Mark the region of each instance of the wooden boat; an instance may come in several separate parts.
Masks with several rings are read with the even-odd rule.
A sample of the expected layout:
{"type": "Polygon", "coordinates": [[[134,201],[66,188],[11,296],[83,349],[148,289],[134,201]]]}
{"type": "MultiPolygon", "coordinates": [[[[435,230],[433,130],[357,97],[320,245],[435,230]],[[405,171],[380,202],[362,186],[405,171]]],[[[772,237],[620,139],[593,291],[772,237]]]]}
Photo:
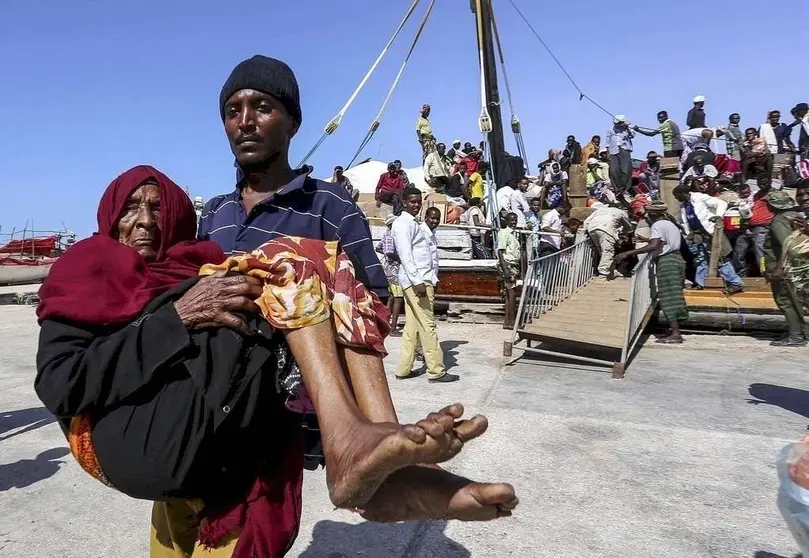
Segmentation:
{"type": "Polygon", "coordinates": [[[0,286],[36,283],[41,283],[47,276],[56,258],[28,258],[2,257],[0,260],[0,286]]]}
{"type": "Polygon", "coordinates": [[[58,258],[69,246],[75,242],[75,234],[69,231],[40,231],[22,230],[20,238],[15,238],[14,232],[7,236],[7,241],[0,246],[0,285],[16,285],[34,283],[41,283],[47,276],[52,266],[58,258]]]}

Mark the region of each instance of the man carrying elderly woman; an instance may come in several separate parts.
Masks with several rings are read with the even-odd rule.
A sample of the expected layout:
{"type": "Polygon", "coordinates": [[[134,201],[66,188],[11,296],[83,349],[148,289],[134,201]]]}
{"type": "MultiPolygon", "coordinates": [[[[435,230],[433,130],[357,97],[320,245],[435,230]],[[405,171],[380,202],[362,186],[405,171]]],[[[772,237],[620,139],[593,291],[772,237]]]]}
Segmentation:
{"type": "MultiPolygon", "coordinates": [[[[384,340],[389,330],[384,304],[357,278],[370,275],[334,240],[278,236],[263,241],[227,259],[218,242],[195,241],[195,213],[187,194],[158,170],[143,166],[129,170],[110,184],[98,208],[98,234],[75,245],[59,259],[41,290],[37,393],[62,424],[74,457],[96,479],[134,497],[153,500],[151,556],[283,556],[295,540],[300,520],[303,453],[301,411],[315,410],[321,427],[329,493],[335,505],[356,510],[369,520],[384,521],[441,518],[484,520],[509,515],[518,502],[510,484],[479,484],[450,474],[434,465],[456,456],[465,442],[481,435],[486,429],[485,417],[461,420],[462,406],[452,405],[412,425],[398,425],[383,370],[384,340]]],[[[290,171],[287,160],[288,143],[299,123],[273,93],[239,89],[229,107],[225,126],[245,176],[236,205],[250,217],[273,210],[273,203],[261,205],[261,187],[290,171]],[[241,164],[259,150],[265,158],[265,172],[256,177],[258,165],[241,164]]],[[[298,175],[298,197],[311,195],[320,183],[298,175]]]]}

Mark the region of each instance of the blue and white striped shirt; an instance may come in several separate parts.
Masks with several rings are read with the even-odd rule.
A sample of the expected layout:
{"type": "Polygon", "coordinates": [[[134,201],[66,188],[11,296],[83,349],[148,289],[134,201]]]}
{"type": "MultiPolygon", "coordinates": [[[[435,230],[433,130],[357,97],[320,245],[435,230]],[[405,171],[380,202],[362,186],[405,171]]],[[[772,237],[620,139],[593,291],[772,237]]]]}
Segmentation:
{"type": "Polygon", "coordinates": [[[300,174],[293,181],[279,189],[276,194],[256,205],[247,216],[241,197],[241,181],[233,192],[215,197],[207,202],[199,222],[198,239],[215,241],[227,255],[250,252],[276,236],[297,236],[328,241],[337,240],[357,266],[357,278],[361,280],[380,297],[388,297],[388,282],[379,259],[375,253],[368,223],[363,213],[342,186],[313,179],[304,174],[300,174]]]}

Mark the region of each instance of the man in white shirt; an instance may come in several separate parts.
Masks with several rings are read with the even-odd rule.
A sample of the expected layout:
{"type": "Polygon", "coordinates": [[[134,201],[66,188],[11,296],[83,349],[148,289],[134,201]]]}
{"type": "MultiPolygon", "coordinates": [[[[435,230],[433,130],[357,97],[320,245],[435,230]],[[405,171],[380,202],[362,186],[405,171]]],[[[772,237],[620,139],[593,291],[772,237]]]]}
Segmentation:
{"type": "Polygon", "coordinates": [[[610,280],[614,274],[614,264],[615,250],[619,240],[620,232],[631,230],[632,226],[626,212],[614,207],[606,207],[594,211],[584,222],[584,229],[599,249],[600,255],[598,267],[598,275],[610,280]]]}
{"type": "MultiPolygon", "coordinates": [[[[405,190],[403,196],[403,211],[393,224],[392,231],[397,252],[400,258],[399,283],[404,292],[406,320],[403,336],[400,362],[396,371],[397,380],[414,377],[412,369],[416,356],[416,348],[420,340],[427,368],[427,375],[430,382],[453,382],[460,378],[456,375],[447,373],[443,361],[443,353],[438,341],[434,313],[434,293],[438,278],[438,257],[433,234],[415,219],[422,207],[422,193],[416,188],[410,187],[405,190]]],[[[435,218],[435,211],[429,211],[425,216],[428,223],[434,222],[436,228],[440,219],[440,211],[435,218]]]]}
{"type": "Polygon", "coordinates": [[[530,181],[526,178],[522,178],[519,183],[518,189],[515,190],[512,186],[506,185],[497,190],[497,200],[499,208],[499,215],[504,219],[508,213],[516,213],[518,218],[517,227],[522,228],[526,226],[525,214],[530,210],[530,205],[525,196],[525,192],[530,188],[530,181]]]}
{"type": "Polygon", "coordinates": [[[571,208],[570,202],[562,201],[556,208],[548,211],[542,216],[541,223],[541,232],[553,234],[541,234],[539,248],[539,257],[548,255],[557,252],[561,249],[561,239],[563,218],[568,218],[571,208]]]}
{"type": "Polygon", "coordinates": [[[706,164],[705,158],[701,155],[699,155],[694,158],[694,163],[683,175],[681,181],[682,183],[686,184],[690,178],[709,178],[714,179],[718,177],[718,171],[714,165],[710,164],[706,164]]]}
{"type": "Polygon", "coordinates": [[[683,292],[683,279],[685,271],[685,263],[680,253],[682,238],[680,231],[668,216],[666,203],[661,200],[656,200],[646,207],[646,217],[651,223],[651,237],[647,246],[616,255],[616,262],[636,255],[649,254],[656,259],[655,269],[657,294],[659,305],[670,325],[669,335],[658,339],[656,343],[671,344],[681,344],[683,340],[678,323],[688,318],[688,312],[683,292]]]}
{"type": "MultiPolygon", "coordinates": [[[[709,271],[710,253],[712,245],[712,237],[716,229],[716,221],[723,218],[729,204],[722,199],[698,192],[691,192],[687,186],[680,184],[673,189],[673,196],[682,203],[680,219],[683,229],[689,240],[689,249],[694,256],[694,264],[696,268],[694,284],[699,288],[703,288],[709,271]]],[[[732,249],[727,241],[723,239],[723,253],[719,255],[718,273],[728,283],[726,291],[728,295],[738,294],[744,291],[743,279],[738,275],[730,260],[726,256],[731,253],[732,249]]]]}

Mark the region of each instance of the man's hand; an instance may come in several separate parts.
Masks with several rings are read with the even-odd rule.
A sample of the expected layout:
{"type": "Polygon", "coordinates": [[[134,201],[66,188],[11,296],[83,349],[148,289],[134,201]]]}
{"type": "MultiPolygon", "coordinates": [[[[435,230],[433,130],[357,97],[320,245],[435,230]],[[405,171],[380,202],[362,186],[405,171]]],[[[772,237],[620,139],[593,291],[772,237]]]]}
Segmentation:
{"type": "Polygon", "coordinates": [[[377,201],[376,203],[376,207],[379,208],[381,208],[382,204],[380,201],[377,201]]]}
{"type": "Polygon", "coordinates": [[[427,292],[426,285],[423,283],[419,284],[416,284],[412,286],[413,290],[417,297],[421,298],[427,296],[427,292]]]}
{"type": "Polygon", "coordinates": [[[616,263],[622,261],[628,258],[629,257],[629,253],[628,252],[625,252],[617,254],[614,256],[614,260],[616,263]]]}
{"type": "Polygon", "coordinates": [[[259,314],[261,309],[253,302],[261,296],[263,289],[262,281],[257,278],[244,275],[226,276],[223,270],[213,275],[202,278],[197,284],[186,292],[174,305],[177,313],[185,326],[190,329],[199,329],[221,327],[227,327],[246,334],[250,333],[245,320],[234,313],[259,314]]]}

